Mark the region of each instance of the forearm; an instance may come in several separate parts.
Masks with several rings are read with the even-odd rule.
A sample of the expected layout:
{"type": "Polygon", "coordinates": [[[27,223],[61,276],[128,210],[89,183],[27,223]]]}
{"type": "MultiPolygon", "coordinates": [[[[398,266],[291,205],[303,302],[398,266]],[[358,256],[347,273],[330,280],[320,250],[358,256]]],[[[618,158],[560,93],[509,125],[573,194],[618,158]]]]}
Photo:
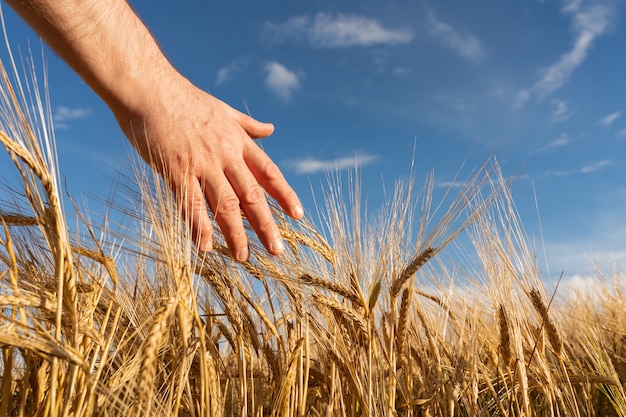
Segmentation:
{"type": "Polygon", "coordinates": [[[153,37],[125,0],[7,0],[8,4],[37,32],[52,49],[73,68],[108,105],[115,112],[131,113],[140,109],[151,89],[161,84],[171,76],[177,76],[176,72],[164,56],[153,37]]]}

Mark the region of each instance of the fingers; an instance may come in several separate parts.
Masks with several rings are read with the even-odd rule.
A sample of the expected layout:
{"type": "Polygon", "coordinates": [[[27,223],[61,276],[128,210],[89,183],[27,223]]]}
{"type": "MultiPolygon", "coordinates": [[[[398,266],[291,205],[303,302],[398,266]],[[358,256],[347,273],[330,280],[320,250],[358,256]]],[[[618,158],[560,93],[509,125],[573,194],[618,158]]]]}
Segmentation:
{"type": "Polygon", "coordinates": [[[264,138],[269,136],[273,133],[274,129],[273,124],[269,123],[263,123],[232,108],[233,116],[235,120],[247,133],[251,138],[264,138]]]}
{"type": "Polygon", "coordinates": [[[223,173],[220,173],[207,176],[211,183],[204,186],[205,195],[211,210],[223,234],[227,244],[234,258],[239,262],[243,262],[248,259],[249,253],[247,241],[247,236],[243,224],[240,207],[240,201],[233,188],[223,173]]]}
{"type": "Polygon", "coordinates": [[[245,213],[246,217],[262,243],[271,255],[280,255],[284,250],[284,244],[278,228],[275,223],[270,209],[267,203],[264,189],[259,184],[245,163],[241,161],[227,166],[224,171],[225,177],[216,188],[205,187],[205,194],[217,222],[235,259],[241,262],[246,261],[249,255],[247,237],[241,216],[241,210],[245,213]]]}
{"type": "Polygon", "coordinates": [[[204,194],[198,180],[194,177],[188,177],[178,184],[174,184],[174,191],[178,198],[182,213],[191,230],[193,240],[196,244],[199,251],[207,252],[212,250],[212,224],[208,215],[204,194]]]}
{"type": "Polygon", "coordinates": [[[212,226],[207,211],[207,202],[234,258],[241,263],[249,258],[248,241],[241,214],[243,212],[262,243],[271,255],[280,255],[284,250],[284,244],[266,199],[265,190],[272,194],[290,216],[297,219],[302,216],[302,208],[296,194],[286,182],[278,168],[258,146],[248,138],[251,149],[244,151],[244,159],[232,161],[224,166],[223,170],[210,170],[203,173],[189,176],[181,187],[173,184],[175,190],[182,190],[180,202],[183,214],[192,231],[192,236],[200,251],[211,251],[212,226]]]}
{"type": "Polygon", "coordinates": [[[278,255],[282,253],[284,249],[284,244],[278,228],[275,223],[270,209],[267,203],[264,189],[259,185],[257,181],[249,170],[244,161],[230,166],[224,171],[239,198],[241,208],[245,214],[250,224],[263,244],[271,254],[278,255]]]}
{"type": "Polygon", "coordinates": [[[295,192],[289,185],[280,171],[277,165],[253,142],[249,141],[244,152],[244,158],[248,168],[256,180],[280,205],[287,213],[291,217],[296,220],[301,218],[304,214],[302,206],[295,192]]]}
{"type": "Polygon", "coordinates": [[[265,189],[271,194],[292,218],[299,219],[303,214],[302,206],[296,194],[286,181],[279,169],[271,160],[255,143],[248,139],[248,143],[244,147],[243,160],[232,160],[223,166],[223,172],[204,173],[207,183],[203,187],[206,198],[218,224],[235,259],[241,262],[246,261],[249,255],[247,237],[241,215],[242,210],[261,242],[271,255],[280,255],[284,250],[284,244],[266,199],[265,189]]]}
{"type": "MultiPolygon", "coordinates": [[[[234,258],[241,263],[248,259],[249,253],[246,234],[241,215],[239,199],[223,173],[218,174],[206,175],[212,184],[202,183],[193,176],[188,177],[183,180],[174,181],[172,187],[177,197],[183,216],[191,231],[192,238],[200,252],[207,252],[212,250],[212,224],[207,211],[207,202],[223,234],[227,244],[234,258]]],[[[250,201],[258,201],[260,195],[265,203],[263,191],[259,186],[260,192],[252,190],[244,196],[250,201]]],[[[256,219],[256,210],[251,210],[250,215],[256,219]]],[[[269,240],[265,239],[264,244],[269,240]]],[[[280,236],[276,228],[276,233],[280,236]]]]}

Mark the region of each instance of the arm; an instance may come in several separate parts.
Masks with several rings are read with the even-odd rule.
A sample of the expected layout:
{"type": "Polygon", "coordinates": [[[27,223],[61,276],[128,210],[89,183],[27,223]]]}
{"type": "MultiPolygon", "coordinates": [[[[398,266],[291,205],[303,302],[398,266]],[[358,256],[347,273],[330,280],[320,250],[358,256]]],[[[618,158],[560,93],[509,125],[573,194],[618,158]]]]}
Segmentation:
{"type": "Polygon", "coordinates": [[[264,194],[263,189],[272,195],[292,218],[299,218],[304,214],[298,198],[274,163],[251,139],[269,136],[273,131],[273,125],[259,122],[195,87],[170,64],[147,29],[125,0],[7,0],[8,4],[70,65],[109,106],[123,131],[142,157],[165,178],[175,194],[200,251],[211,250],[212,227],[206,208],[208,204],[235,258],[243,262],[248,256],[247,238],[240,213],[241,208],[269,253],[280,254],[284,247],[264,194]]]}

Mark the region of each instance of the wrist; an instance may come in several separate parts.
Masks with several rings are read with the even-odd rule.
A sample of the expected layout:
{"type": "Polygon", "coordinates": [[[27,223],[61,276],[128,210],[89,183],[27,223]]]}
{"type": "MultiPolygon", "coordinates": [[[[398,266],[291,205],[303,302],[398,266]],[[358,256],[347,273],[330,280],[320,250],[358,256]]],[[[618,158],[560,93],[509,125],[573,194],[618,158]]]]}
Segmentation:
{"type": "Polygon", "coordinates": [[[148,68],[133,67],[126,69],[120,68],[107,84],[102,86],[98,93],[111,109],[121,126],[125,120],[129,121],[141,118],[151,108],[166,101],[165,95],[167,91],[171,91],[173,85],[180,84],[184,79],[161,54],[162,59],[160,63],[156,63],[148,68]]]}

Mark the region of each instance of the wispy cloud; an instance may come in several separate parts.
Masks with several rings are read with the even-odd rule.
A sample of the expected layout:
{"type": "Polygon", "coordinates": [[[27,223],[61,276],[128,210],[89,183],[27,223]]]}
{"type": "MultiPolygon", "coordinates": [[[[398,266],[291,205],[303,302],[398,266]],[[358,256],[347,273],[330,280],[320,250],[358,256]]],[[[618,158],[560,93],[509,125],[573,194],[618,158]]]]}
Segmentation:
{"type": "Polygon", "coordinates": [[[569,135],[566,133],[562,133],[558,138],[539,148],[530,151],[529,154],[531,155],[544,152],[550,150],[563,147],[567,145],[571,142],[569,135]]]}
{"type": "Polygon", "coordinates": [[[602,160],[583,166],[580,170],[580,172],[584,174],[596,172],[601,170],[612,165],[612,162],[609,160],[602,160]]]}
{"type": "Polygon", "coordinates": [[[572,49],[562,55],[557,62],[542,71],[542,76],[533,87],[533,91],[545,96],[562,87],[570,78],[572,74],[585,60],[595,40],[606,32],[609,28],[611,19],[615,12],[611,2],[600,0],[567,0],[563,2],[562,13],[571,16],[571,23],[574,36],[572,49]]]}
{"type": "Polygon", "coordinates": [[[280,99],[286,102],[290,100],[294,91],[300,87],[300,81],[298,76],[295,72],[291,71],[281,64],[273,61],[268,63],[265,67],[267,74],[265,80],[265,86],[280,99]]]}
{"type": "Polygon", "coordinates": [[[598,124],[605,127],[610,127],[616,120],[620,118],[621,114],[622,113],[618,111],[610,114],[604,117],[598,121],[598,124]]]}
{"type": "Polygon", "coordinates": [[[378,160],[380,156],[366,153],[357,153],[356,155],[339,158],[327,160],[312,158],[293,159],[286,162],[286,166],[297,174],[306,175],[336,170],[336,171],[348,169],[352,169],[369,165],[374,163],[378,160]]]}
{"type": "Polygon", "coordinates": [[[590,163],[579,168],[576,168],[564,170],[549,170],[542,173],[538,175],[528,176],[529,179],[533,178],[537,179],[555,177],[568,177],[574,175],[586,174],[590,174],[598,172],[603,170],[608,167],[614,164],[609,160],[600,160],[595,162],[590,163]]]}
{"type": "Polygon", "coordinates": [[[393,45],[411,42],[414,36],[413,32],[407,29],[393,29],[385,28],[378,20],[354,14],[343,14],[317,13],[314,17],[304,16],[293,17],[279,24],[267,23],[264,32],[265,37],[272,42],[304,41],[317,48],[336,48],[360,46],[387,45],[393,45]]]}
{"type": "Polygon", "coordinates": [[[473,105],[467,102],[467,100],[462,97],[452,96],[445,94],[436,94],[432,97],[440,103],[443,107],[455,110],[462,113],[472,109],[473,105]]]}
{"type": "Polygon", "coordinates": [[[514,110],[515,109],[519,109],[523,107],[529,99],[530,97],[530,91],[527,89],[522,89],[517,92],[513,105],[514,110]]]}
{"type": "Polygon", "coordinates": [[[96,164],[98,166],[104,166],[112,168],[116,170],[116,172],[121,172],[128,169],[128,166],[124,159],[114,153],[100,150],[95,150],[93,146],[85,145],[84,142],[77,142],[70,139],[64,138],[64,140],[57,141],[57,148],[61,159],[70,159],[80,161],[79,164],[96,164]]]}
{"type": "Polygon", "coordinates": [[[469,32],[462,33],[449,24],[443,22],[437,18],[431,10],[427,10],[428,20],[430,27],[430,33],[440,39],[444,44],[464,58],[474,61],[480,60],[484,55],[484,49],[482,44],[476,36],[469,32]]]}
{"type": "Polygon", "coordinates": [[[440,188],[453,189],[451,188],[458,189],[462,189],[467,187],[471,184],[468,181],[458,180],[453,181],[449,180],[444,180],[436,182],[435,187],[440,188]]]}
{"type": "Polygon", "coordinates": [[[87,108],[72,108],[64,106],[58,106],[53,115],[53,121],[56,129],[67,129],[69,126],[69,122],[77,120],[84,119],[92,115],[91,109],[87,108]]]}
{"type": "Polygon", "coordinates": [[[532,176],[527,177],[529,178],[540,179],[544,178],[557,177],[568,177],[579,172],[579,170],[572,169],[568,170],[558,170],[550,169],[538,175],[532,176]]]}
{"type": "Polygon", "coordinates": [[[568,119],[572,116],[573,112],[569,110],[568,104],[565,101],[557,99],[552,100],[553,109],[551,119],[554,122],[560,122],[564,121],[568,119]]]}
{"type": "Polygon", "coordinates": [[[396,67],[398,68],[394,68],[392,72],[393,75],[398,77],[408,75],[412,73],[411,69],[406,67],[396,67]]]}
{"type": "Polygon", "coordinates": [[[616,137],[621,138],[626,138],[626,128],[623,128],[616,133],[616,137]]]}
{"type": "Polygon", "coordinates": [[[227,65],[223,67],[218,70],[215,85],[218,86],[232,79],[234,75],[241,71],[247,65],[247,61],[242,58],[237,58],[227,65]]]}
{"type": "Polygon", "coordinates": [[[53,120],[57,122],[65,122],[73,120],[83,119],[91,115],[91,110],[87,108],[73,108],[62,106],[58,106],[53,116],[53,120]]]}

